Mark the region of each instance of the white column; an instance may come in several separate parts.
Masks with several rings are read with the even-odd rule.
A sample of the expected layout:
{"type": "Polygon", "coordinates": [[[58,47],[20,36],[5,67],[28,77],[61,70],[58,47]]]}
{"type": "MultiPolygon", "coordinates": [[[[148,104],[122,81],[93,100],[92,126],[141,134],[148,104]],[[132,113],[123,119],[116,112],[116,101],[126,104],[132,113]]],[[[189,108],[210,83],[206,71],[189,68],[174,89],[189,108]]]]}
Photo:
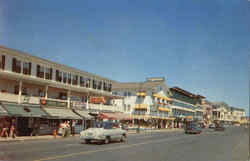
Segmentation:
{"type": "Polygon", "coordinates": [[[48,85],[46,85],[45,90],[45,99],[49,98],[48,97],[48,85]]]}
{"type": "Polygon", "coordinates": [[[22,90],[22,80],[20,80],[19,83],[19,89],[18,100],[18,104],[22,103],[21,102],[22,90]]]}
{"type": "Polygon", "coordinates": [[[23,73],[23,61],[20,60],[21,64],[21,73],[23,73]]]}
{"type": "Polygon", "coordinates": [[[87,97],[86,107],[87,111],[89,108],[88,103],[89,105],[88,96],[89,98],[89,94],[88,92],[87,97]]]}
{"type": "Polygon", "coordinates": [[[71,93],[68,89],[67,94],[67,107],[70,108],[70,99],[71,93]]]}

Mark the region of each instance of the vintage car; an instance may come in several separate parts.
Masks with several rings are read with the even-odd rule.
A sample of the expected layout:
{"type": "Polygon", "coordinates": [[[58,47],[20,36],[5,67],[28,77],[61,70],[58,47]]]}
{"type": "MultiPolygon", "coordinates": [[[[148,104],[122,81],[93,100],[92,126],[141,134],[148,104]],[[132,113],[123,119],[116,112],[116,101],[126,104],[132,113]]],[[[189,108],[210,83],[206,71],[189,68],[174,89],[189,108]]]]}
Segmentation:
{"type": "Polygon", "coordinates": [[[210,129],[214,129],[215,128],[215,124],[210,124],[209,127],[210,129]]]}
{"type": "Polygon", "coordinates": [[[122,129],[111,122],[103,122],[99,124],[98,124],[96,128],[90,128],[81,132],[80,135],[80,139],[83,144],[83,142],[88,143],[86,144],[93,142],[91,141],[96,141],[101,142],[107,144],[111,142],[109,141],[117,141],[117,140],[122,142],[126,140],[127,138],[127,131],[122,129]]]}
{"type": "Polygon", "coordinates": [[[185,130],[184,128],[186,134],[200,134],[202,131],[200,127],[200,124],[194,123],[189,123],[185,126],[185,130]]]}
{"type": "Polygon", "coordinates": [[[217,131],[224,131],[225,129],[224,125],[222,124],[217,124],[214,130],[217,131]]]}

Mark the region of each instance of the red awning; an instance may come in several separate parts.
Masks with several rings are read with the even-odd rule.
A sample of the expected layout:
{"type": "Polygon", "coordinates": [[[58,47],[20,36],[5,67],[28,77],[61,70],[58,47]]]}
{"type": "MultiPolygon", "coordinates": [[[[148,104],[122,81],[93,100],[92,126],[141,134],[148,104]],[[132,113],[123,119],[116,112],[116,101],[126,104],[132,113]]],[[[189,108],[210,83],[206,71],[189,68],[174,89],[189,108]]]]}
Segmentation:
{"type": "Polygon", "coordinates": [[[100,113],[99,116],[101,119],[105,119],[118,120],[132,120],[132,119],[129,114],[121,113],[100,113]]]}
{"type": "Polygon", "coordinates": [[[106,119],[117,120],[117,115],[116,117],[115,113],[100,113],[99,116],[101,119],[106,119]]]}

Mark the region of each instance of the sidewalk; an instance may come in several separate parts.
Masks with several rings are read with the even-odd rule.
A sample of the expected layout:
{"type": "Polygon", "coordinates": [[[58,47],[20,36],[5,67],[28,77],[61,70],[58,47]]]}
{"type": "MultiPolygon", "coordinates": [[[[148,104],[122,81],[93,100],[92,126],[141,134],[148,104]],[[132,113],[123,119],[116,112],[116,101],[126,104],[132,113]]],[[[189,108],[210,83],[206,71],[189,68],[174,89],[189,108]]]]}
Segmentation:
{"type": "MultiPolygon", "coordinates": [[[[4,142],[15,142],[29,140],[42,140],[47,139],[45,140],[49,139],[64,139],[64,137],[60,136],[56,136],[56,138],[52,135],[44,135],[42,136],[28,136],[16,137],[15,139],[8,137],[10,138],[0,138],[0,144],[4,142]]],[[[128,134],[143,134],[153,132],[170,132],[183,131],[183,129],[151,129],[153,130],[150,129],[146,130],[140,130],[140,132],[138,133],[134,130],[128,131],[128,134]]],[[[79,137],[80,135],[81,134],[77,134],[74,136],[66,137],[66,139],[69,138],[75,137],[79,137]]]]}

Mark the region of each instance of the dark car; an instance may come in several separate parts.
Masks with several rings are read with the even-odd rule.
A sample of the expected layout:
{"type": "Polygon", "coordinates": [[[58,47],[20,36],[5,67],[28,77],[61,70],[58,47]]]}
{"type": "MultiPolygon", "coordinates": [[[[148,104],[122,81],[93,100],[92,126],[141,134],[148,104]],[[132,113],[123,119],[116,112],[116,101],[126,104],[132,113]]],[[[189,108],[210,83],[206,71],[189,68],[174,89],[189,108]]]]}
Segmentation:
{"type": "Polygon", "coordinates": [[[214,129],[215,128],[215,124],[211,124],[210,123],[209,128],[214,129]]]}
{"type": "Polygon", "coordinates": [[[185,128],[185,133],[188,134],[200,134],[202,132],[199,124],[195,124],[193,123],[191,124],[187,124],[185,128]]]}
{"type": "Polygon", "coordinates": [[[215,131],[224,131],[225,129],[224,125],[222,124],[218,124],[217,126],[216,124],[215,131]]]}

